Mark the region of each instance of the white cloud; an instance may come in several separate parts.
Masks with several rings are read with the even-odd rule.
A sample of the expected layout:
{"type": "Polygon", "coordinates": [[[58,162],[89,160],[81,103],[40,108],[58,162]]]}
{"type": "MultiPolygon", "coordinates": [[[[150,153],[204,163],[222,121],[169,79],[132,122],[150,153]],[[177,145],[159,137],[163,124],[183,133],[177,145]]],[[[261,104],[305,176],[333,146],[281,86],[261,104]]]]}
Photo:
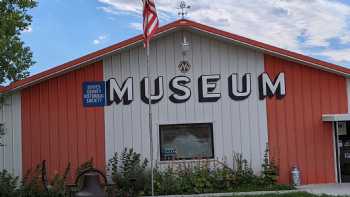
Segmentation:
{"type": "Polygon", "coordinates": [[[101,36],[97,36],[99,37],[93,40],[93,44],[97,45],[106,40],[108,36],[106,35],[99,35],[101,36]]]}
{"type": "MultiPolygon", "coordinates": [[[[331,40],[337,39],[342,44],[350,44],[350,5],[341,2],[336,0],[234,0],[189,0],[187,1],[192,7],[189,12],[188,18],[205,24],[214,26],[221,29],[280,47],[296,51],[302,51],[306,49],[319,48],[329,49],[331,44],[331,40]]],[[[103,11],[114,14],[131,14],[139,16],[141,15],[142,6],[141,1],[135,0],[97,0],[104,5],[103,11]]],[[[158,12],[162,21],[169,21],[177,17],[179,1],[169,0],[157,0],[156,4],[158,12]]],[[[130,26],[135,29],[135,24],[130,26]]]]}
{"type": "Polygon", "coordinates": [[[130,0],[98,0],[99,2],[107,5],[108,6],[103,6],[98,8],[106,12],[114,14],[127,13],[141,13],[142,9],[142,5],[141,0],[140,1],[134,0],[136,1],[130,0]]]}
{"type": "Polygon", "coordinates": [[[24,30],[21,32],[26,33],[31,33],[33,30],[31,26],[28,27],[24,30]]]}
{"type": "Polygon", "coordinates": [[[98,44],[101,42],[97,39],[95,39],[94,41],[93,39],[93,44],[97,45],[98,44]]]}
{"type": "Polygon", "coordinates": [[[129,26],[133,29],[138,30],[142,30],[143,28],[142,27],[142,23],[138,23],[134,22],[132,24],[131,22],[129,26]]]}
{"type": "Polygon", "coordinates": [[[322,52],[318,53],[319,55],[328,57],[330,59],[333,61],[338,62],[350,62],[350,48],[345,48],[347,49],[342,49],[326,50],[322,52]]]}

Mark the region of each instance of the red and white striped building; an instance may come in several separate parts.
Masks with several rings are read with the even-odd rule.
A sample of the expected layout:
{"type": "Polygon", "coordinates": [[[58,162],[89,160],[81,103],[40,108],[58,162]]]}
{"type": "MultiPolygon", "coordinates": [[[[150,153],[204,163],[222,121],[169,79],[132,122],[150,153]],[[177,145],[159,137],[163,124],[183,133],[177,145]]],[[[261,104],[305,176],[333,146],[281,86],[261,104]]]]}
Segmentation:
{"type": "MultiPolygon", "coordinates": [[[[232,164],[233,152],[240,153],[251,163],[253,170],[260,171],[266,144],[270,146],[270,155],[278,164],[280,171],[279,183],[290,183],[290,170],[296,164],[301,172],[302,184],[343,182],[348,181],[350,152],[350,143],[347,138],[350,134],[349,94],[350,90],[350,69],[332,64],[223,31],[188,20],[179,20],[159,28],[150,46],[150,67],[154,92],[153,117],[153,135],[155,160],[160,165],[167,162],[167,157],[190,160],[201,157],[220,159],[232,164]],[[184,54],[181,44],[185,37],[191,48],[184,54]],[[178,65],[185,60],[188,64],[178,65]]],[[[143,35],[132,38],[14,83],[0,90],[7,97],[0,111],[0,123],[7,133],[1,141],[6,145],[0,148],[0,169],[6,169],[20,176],[43,160],[47,160],[49,174],[64,170],[69,161],[74,169],[80,164],[92,158],[98,168],[105,169],[106,164],[114,152],[120,152],[126,147],[132,148],[147,158],[149,154],[148,107],[144,101],[147,97],[147,87],[145,51],[143,47],[143,35]]]]}

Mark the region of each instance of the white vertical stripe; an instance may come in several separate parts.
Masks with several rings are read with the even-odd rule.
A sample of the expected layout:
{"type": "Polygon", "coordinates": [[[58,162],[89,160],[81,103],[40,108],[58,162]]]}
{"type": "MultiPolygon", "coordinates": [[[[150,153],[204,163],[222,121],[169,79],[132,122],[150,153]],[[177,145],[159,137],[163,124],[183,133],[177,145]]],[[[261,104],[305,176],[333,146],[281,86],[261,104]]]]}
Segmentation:
{"type": "Polygon", "coordinates": [[[21,135],[21,97],[19,92],[16,92],[6,97],[4,104],[1,107],[0,119],[0,123],[4,124],[5,130],[5,135],[0,142],[4,144],[4,146],[0,147],[0,170],[5,169],[12,173],[16,176],[22,176],[22,158],[21,135]]]}
{"type": "MultiPolygon", "coordinates": [[[[153,81],[156,76],[162,75],[164,79],[164,96],[160,103],[153,105],[154,121],[154,142],[158,145],[154,149],[154,154],[159,158],[158,138],[159,134],[158,129],[159,124],[174,123],[212,122],[214,127],[214,134],[215,156],[219,159],[227,158],[229,165],[232,164],[232,152],[243,153],[244,157],[252,162],[252,166],[257,172],[260,168],[264,151],[267,142],[266,103],[258,98],[257,82],[259,74],[264,71],[263,57],[261,53],[195,33],[178,31],[159,37],[152,42],[150,50],[151,54],[150,63],[153,81]],[[239,74],[252,73],[252,95],[244,101],[233,101],[228,94],[228,76],[238,72],[239,74]],[[217,89],[222,95],[221,99],[215,103],[198,103],[198,78],[205,74],[221,74],[221,79],[218,83],[217,89]],[[174,104],[168,98],[172,93],[169,89],[169,81],[176,75],[185,75],[191,78],[191,97],[186,103],[174,104]],[[187,40],[191,43],[191,51],[186,55],[192,66],[188,74],[181,73],[177,67],[182,58],[181,47],[182,35],[186,35],[187,40]]],[[[107,161],[114,152],[121,152],[124,147],[135,147],[144,157],[149,157],[148,122],[147,105],[141,101],[139,92],[141,79],[146,76],[145,57],[145,51],[141,45],[116,55],[111,58],[104,58],[104,71],[108,72],[112,69],[112,73],[105,73],[105,78],[114,76],[120,84],[128,77],[134,77],[134,101],[128,106],[114,104],[105,108],[106,127],[106,139],[115,139],[106,141],[106,143],[114,143],[114,145],[106,145],[107,161]],[[129,55],[129,62],[120,59],[129,55]],[[129,140],[132,135],[133,141],[129,140]],[[109,117],[114,114],[114,118],[109,117]]]]}

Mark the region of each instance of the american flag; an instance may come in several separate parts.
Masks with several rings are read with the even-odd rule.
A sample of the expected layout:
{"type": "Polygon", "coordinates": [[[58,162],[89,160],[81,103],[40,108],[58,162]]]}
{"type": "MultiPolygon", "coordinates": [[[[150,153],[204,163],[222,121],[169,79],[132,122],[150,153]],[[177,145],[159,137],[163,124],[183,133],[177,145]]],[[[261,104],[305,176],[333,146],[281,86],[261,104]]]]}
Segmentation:
{"type": "Polygon", "coordinates": [[[143,20],[144,40],[144,46],[147,47],[152,37],[156,31],[159,25],[159,22],[155,6],[155,4],[154,0],[143,0],[143,20]]]}

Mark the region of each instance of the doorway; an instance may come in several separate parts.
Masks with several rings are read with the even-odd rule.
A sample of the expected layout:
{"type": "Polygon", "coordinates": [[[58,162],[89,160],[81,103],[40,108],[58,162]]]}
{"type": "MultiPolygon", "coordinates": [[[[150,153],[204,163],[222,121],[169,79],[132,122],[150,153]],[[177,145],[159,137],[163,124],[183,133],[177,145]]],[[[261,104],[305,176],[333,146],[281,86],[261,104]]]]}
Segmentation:
{"type": "Polygon", "coordinates": [[[335,126],[336,148],[337,157],[338,173],[338,182],[342,183],[346,182],[350,182],[350,121],[342,121],[340,122],[335,122],[335,126]]]}

